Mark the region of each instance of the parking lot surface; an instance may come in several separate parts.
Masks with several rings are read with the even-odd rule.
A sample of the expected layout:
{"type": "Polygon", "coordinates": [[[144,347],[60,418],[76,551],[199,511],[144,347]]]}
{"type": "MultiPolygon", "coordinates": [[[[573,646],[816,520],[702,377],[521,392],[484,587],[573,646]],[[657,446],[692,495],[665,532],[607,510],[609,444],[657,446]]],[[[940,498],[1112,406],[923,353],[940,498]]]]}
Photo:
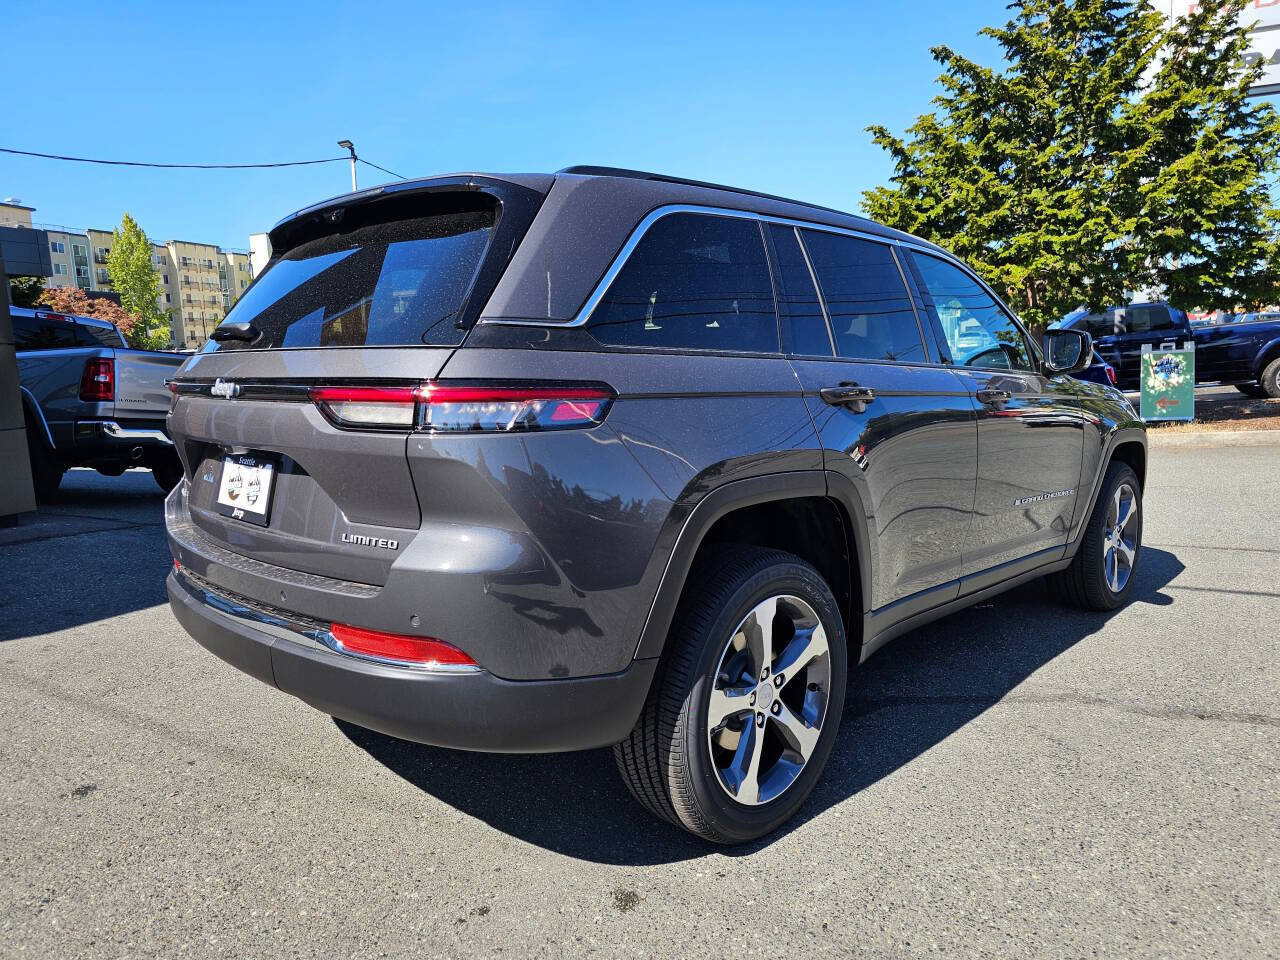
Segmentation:
{"type": "Polygon", "coordinates": [[[795,822],[745,849],[714,849],[650,818],[626,795],[607,751],[539,757],[472,755],[407,744],[341,724],[221,663],[180,631],[163,600],[169,561],[161,524],[161,496],[146,473],[111,479],[78,470],[67,476],[64,499],[35,523],[0,532],[0,791],[0,956],[447,956],[1011,956],[1274,956],[1280,953],[1280,668],[1280,445],[1152,447],[1143,552],[1133,603],[1109,617],[1056,606],[1039,581],[897,640],[863,667],[826,776],[795,822]]]}

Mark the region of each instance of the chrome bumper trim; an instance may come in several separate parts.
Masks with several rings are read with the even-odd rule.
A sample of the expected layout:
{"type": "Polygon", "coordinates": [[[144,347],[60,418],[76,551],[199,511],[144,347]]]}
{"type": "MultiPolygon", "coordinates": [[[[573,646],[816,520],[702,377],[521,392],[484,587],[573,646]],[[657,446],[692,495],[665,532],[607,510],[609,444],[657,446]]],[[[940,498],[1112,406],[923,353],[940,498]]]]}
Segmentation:
{"type": "Polygon", "coordinates": [[[222,614],[251,624],[267,633],[291,640],[305,639],[317,643],[342,656],[414,672],[445,674],[466,674],[483,672],[479,665],[424,663],[410,662],[347,650],[339,640],[333,636],[329,624],[255,603],[246,599],[219,591],[202,578],[183,567],[178,567],[175,572],[178,580],[184,588],[208,606],[222,614]]]}
{"type": "Polygon", "coordinates": [[[101,427],[102,433],[114,439],[129,441],[151,441],[173,446],[173,441],[161,430],[146,428],[126,428],[113,421],[104,421],[101,427]]]}

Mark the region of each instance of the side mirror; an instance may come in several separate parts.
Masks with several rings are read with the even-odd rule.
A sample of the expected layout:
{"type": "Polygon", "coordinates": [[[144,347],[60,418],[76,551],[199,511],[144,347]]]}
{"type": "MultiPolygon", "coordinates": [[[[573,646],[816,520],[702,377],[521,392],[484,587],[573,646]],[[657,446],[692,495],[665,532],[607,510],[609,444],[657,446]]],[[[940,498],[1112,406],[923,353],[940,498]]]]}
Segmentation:
{"type": "Polygon", "coordinates": [[[1043,343],[1045,359],[1044,366],[1048,372],[1058,374],[1072,374],[1088,368],[1092,360],[1093,348],[1091,335],[1084,331],[1069,329],[1053,329],[1044,334],[1043,343]]]}

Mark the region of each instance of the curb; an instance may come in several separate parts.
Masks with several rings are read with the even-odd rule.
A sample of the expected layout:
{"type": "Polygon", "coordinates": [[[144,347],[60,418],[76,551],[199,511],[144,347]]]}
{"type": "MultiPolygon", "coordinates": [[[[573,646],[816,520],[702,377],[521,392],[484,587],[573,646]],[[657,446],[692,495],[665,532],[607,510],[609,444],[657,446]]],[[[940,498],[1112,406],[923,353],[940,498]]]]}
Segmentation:
{"type": "Polygon", "coordinates": [[[1153,447],[1207,447],[1280,445],[1280,429],[1253,430],[1235,431],[1206,429],[1201,431],[1172,433],[1162,436],[1160,431],[1148,432],[1148,446],[1153,447]]]}

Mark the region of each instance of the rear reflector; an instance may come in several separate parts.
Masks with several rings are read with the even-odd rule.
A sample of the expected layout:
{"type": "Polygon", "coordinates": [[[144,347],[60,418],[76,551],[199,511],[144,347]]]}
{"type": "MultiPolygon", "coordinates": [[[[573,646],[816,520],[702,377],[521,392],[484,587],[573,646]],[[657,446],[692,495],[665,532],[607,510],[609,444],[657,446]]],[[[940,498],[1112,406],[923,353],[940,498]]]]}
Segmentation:
{"type": "Polygon", "coordinates": [[[1117,376],[1115,370],[1111,365],[1106,365],[1105,370],[1106,374],[1110,382],[1113,387],[1117,385],[1117,376]]]}
{"type": "Polygon", "coordinates": [[[80,387],[80,400],[90,402],[112,402],[114,398],[114,367],[113,360],[109,358],[90,358],[86,363],[82,376],[80,387]]]}
{"type": "Polygon", "coordinates": [[[426,666],[476,666],[475,661],[457,648],[438,639],[388,633],[335,623],[331,625],[330,633],[345,652],[370,656],[411,664],[426,666]]]}

